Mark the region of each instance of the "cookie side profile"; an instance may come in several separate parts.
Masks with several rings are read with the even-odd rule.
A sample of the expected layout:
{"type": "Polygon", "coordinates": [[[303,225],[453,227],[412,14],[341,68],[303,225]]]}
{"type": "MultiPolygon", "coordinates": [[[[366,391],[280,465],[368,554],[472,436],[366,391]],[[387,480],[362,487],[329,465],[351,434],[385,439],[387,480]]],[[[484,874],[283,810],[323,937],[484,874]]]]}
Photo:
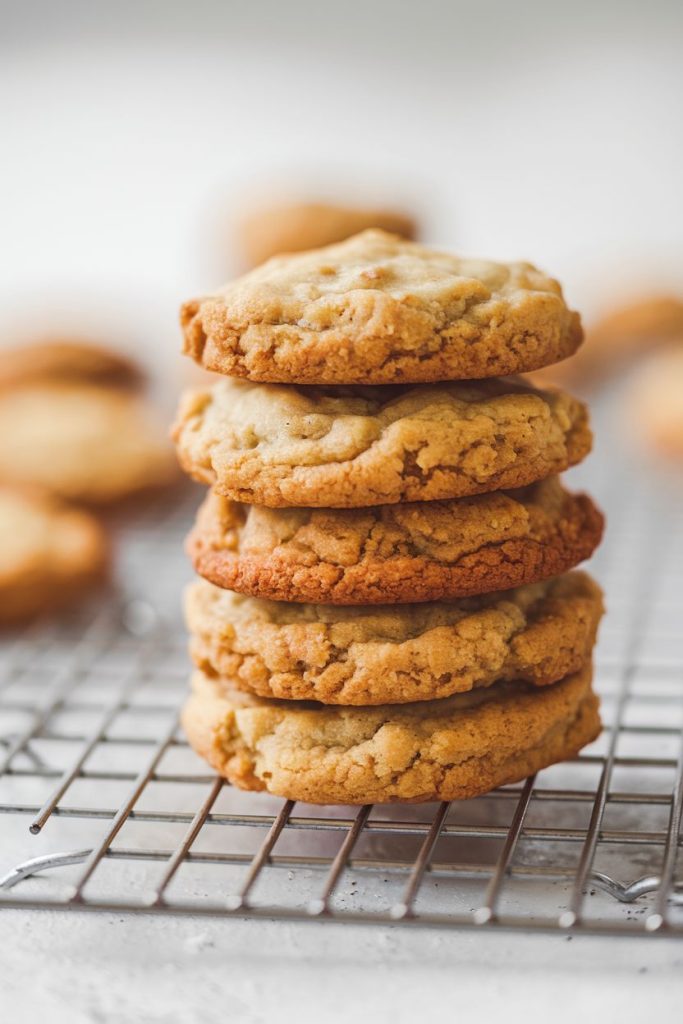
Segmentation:
{"type": "Polygon", "coordinates": [[[112,502],[148,489],[168,484],[175,479],[177,472],[171,447],[164,436],[163,427],[152,420],[145,404],[135,395],[119,389],[72,383],[48,383],[38,382],[0,392],[0,482],[41,487],[66,499],[95,504],[112,502]]]}
{"type": "Polygon", "coordinates": [[[274,259],[213,294],[184,304],[181,313],[185,352],[209,370],[257,381],[309,384],[374,384],[411,383],[482,378],[533,370],[571,356],[583,338],[579,316],[566,306],[559,283],[529,264],[463,259],[426,248],[382,231],[368,230],[335,246],[274,259]]]}
{"type": "Polygon", "coordinates": [[[108,546],[102,526],[89,513],[71,508],[47,496],[0,486],[0,626],[16,624],[50,611],[58,611],[72,603],[105,578],[108,562],[108,546]]]}
{"type": "Polygon", "coordinates": [[[200,509],[195,527],[188,538],[188,550],[197,573],[216,585],[248,595],[280,601],[344,605],[401,603],[446,600],[508,589],[564,573],[591,555],[602,535],[603,516],[586,495],[567,493],[556,477],[519,491],[499,492],[451,501],[382,506],[365,509],[277,509],[240,505],[211,492],[200,509]]]}
{"type": "Polygon", "coordinates": [[[231,499],[273,507],[317,507],[348,508],[403,502],[446,499],[527,485],[582,461],[593,444],[585,406],[562,392],[534,390],[515,378],[434,386],[367,388],[303,388],[222,381],[209,390],[192,392],[182,401],[173,433],[182,467],[196,479],[231,499]]]}
{"type": "Polygon", "coordinates": [[[509,679],[546,686],[583,667],[589,661],[603,607],[600,588],[584,573],[577,572],[496,595],[449,603],[364,607],[294,604],[244,597],[200,580],[189,586],[185,599],[186,620],[191,636],[191,653],[196,666],[209,675],[226,678],[237,688],[267,698],[318,701],[325,704],[363,706],[437,699],[509,679]]]}
{"type": "Polygon", "coordinates": [[[220,774],[242,790],[265,790],[277,796],[313,803],[357,804],[467,799],[520,780],[549,765],[572,756],[598,736],[601,727],[597,699],[591,688],[591,670],[589,666],[553,685],[540,688],[505,683],[438,701],[370,708],[344,708],[271,701],[247,695],[196,672],[192,681],[192,693],[183,711],[182,722],[191,746],[220,774]]]}
{"type": "Polygon", "coordinates": [[[253,267],[278,254],[306,251],[341,242],[362,231],[375,228],[412,240],[417,232],[416,223],[411,217],[397,211],[334,205],[319,203],[289,203],[263,205],[253,208],[237,224],[237,244],[246,267],[253,267]]]}

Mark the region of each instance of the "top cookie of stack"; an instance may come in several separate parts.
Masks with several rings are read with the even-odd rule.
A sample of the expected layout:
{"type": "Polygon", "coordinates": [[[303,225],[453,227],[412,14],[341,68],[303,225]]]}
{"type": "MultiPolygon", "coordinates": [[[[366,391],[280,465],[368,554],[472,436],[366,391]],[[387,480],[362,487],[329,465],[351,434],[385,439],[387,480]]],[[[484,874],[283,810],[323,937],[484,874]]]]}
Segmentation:
{"type": "Polygon", "coordinates": [[[314,251],[277,257],[210,296],[186,302],[181,313],[186,352],[208,370],[261,382],[305,384],[369,384],[420,383],[493,377],[536,370],[573,355],[583,338],[579,315],[566,306],[559,283],[527,263],[508,264],[461,258],[434,251],[379,230],[368,230],[342,243],[314,251]]]}

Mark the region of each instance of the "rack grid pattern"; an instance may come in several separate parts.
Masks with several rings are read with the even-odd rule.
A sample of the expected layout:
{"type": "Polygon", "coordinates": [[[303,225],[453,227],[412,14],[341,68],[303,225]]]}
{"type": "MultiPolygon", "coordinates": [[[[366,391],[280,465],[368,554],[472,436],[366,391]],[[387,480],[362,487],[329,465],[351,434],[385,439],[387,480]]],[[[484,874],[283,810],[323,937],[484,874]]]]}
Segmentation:
{"type": "Polygon", "coordinates": [[[0,869],[0,907],[191,914],[484,928],[556,929],[625,935],[683,935],[683,872],[678,862],[683,804],[683,518],[674,484],[653,478],[635,489],[628,486],[629,462],[609,454],[571,476],[597,493],[610,518],[609,538],[591,568],[606,588],[609,607],[596,657],[597,686],[602,698],[605,733],[574,761],[550,768],[520,784],[468,802],[407,807],[320,808],[239,792],[213,776],[188,747],[178,727],[178,711],[186,689],[188,665],[177,597],[190,574],[182,552],[182,539],[198,499],[195,492],[169,507],[152,507],[119,531],[119,591],[94,607],[54,625],[33,627],[0,643],[0,869]]]}

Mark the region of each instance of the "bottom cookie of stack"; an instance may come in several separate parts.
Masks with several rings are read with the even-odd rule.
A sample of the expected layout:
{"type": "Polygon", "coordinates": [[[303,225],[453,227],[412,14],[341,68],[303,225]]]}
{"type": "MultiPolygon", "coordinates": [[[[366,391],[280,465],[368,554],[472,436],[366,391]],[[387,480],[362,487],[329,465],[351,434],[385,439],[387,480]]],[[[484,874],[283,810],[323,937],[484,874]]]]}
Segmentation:
{"type": "Polygon", "coordinates": [[[601,728],[597,698],[592,689],[592,671],[590,665],[552,685],[539,687],[511,680],[443,699],[404,704],[369,707],[330,706],[311,702],[259,698],[243,692],[227,679],[194,672],[191,695],[181,717],[190,745],[219,773],[241,789],[263,791],[304,802],[356,804],[467,799],[520,780],[549,765],[570,757],[598,736],[601,728]]]}

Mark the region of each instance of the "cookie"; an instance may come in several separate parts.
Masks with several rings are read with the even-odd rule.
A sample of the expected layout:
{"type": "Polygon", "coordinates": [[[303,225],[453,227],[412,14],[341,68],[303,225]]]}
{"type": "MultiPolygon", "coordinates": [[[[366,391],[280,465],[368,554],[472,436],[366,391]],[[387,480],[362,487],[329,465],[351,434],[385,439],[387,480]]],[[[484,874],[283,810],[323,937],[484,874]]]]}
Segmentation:
{"type": "Polygon", "coordinates": [[[370,230],[325,249],[277,258],[208,296],[186,302],[181,313],[185,352],[210,370],[256,381],[309,384],[379,384],[427,382],[492,377],[536,369],[570,356],[583,340],[579,316],[567,307],[558,283],[528,263],[505,264],[457,257],[431,250],[382,231],[370,230]]]}
{"type": "Polygon", "coordinates": [[[188,540],[188,551],[197,572],[216,585],[260,598],[318,604],[390,604],[453,599],[508,589],[565,572],[592,554],[602,535],[603,517],[587,496],[569,494],[555,477],[528,488],[450,501],[394,505],[352,510],[278,509],[240,505],[211,492],[199,512],[197,522],[188,540]]]}
{"type": "Polygon", "coordinates": [[[246,790],[266,790],[274,795],[312,803],[362,804],[467,799],[522,779],[551,764],[573,756],[600,733],[599,703],[591,687],[591,667],[587,667],[551,686],[541,688],[508,682],[435,701],[367,708],[331,707],[310,703],[267,700],[245,694],[198,671],[192,680],[192,693],[181,718],[191,747],[232,784],[246,790]]]}
{"type": "Polygon", "coordinates": [[[50,339],[0,351],[0,388],[13,387],[27,382],[46,381],[80,381],[119,387],[136,387],[142,383],[143,376],[139,368],[133,362],[121,355],[83,341],[68,339],[50,339]]]}
{"type": "Polygon", "coordinates": [[[280,203],[254,207],[237,225],[237,244],[244,266],[253,267],[278,254],[314,249],[343,241],[364,230],[376,228],[410,239],[416,236],[416,224],[412,218],[402,213],[385,209],[360,208],[314,203],[280,203]]]}
{"type": "Polygon", "coordinates": [[[363,706],[437,699],[509,679],[541,686],[550,684],[583,667],[589,661],[603,607],[600,588],[584,573],[577,572],[499,594],[447,603],[365,607],[342,607],[274,602],[241,596],[199,580],[187,589],[185,606],[194,663],[207,674],[227,678],[237,688],[264,697],[292,700],[312,700],[326,704],[363,706]]]}
{"type": "Polygon", "coordinates": [[[104,578],[108,561],[105,535],[97,521],[87,512],[70,508],[48,496],[0,486],[0,625],[15,624],[49,611],[57,611],[79,598],[104,578]]]}
{"type": "Polygon", "coordinates": [[[176,476],[172,450],[165,437],[163,427],[153,422],[145,405],[136,395],[122,390],[85,384],[38,382],[0,392],[0,482],[37,485],[65,498],[92,503],[104,503],[171,482],[176,476]]]}
{"type": "Polygon", "coordinates": [[[669,348],[652,356],[650,360],[640,368],[631,385],[630,393],[624,408],[627,429],[638,443],[647,445],[655,454],[674,460],[683,460],[683,346],[669,348]]]}
{"type": "Polygon", "coordinates": [[[533,379],[543,386],[550,383],[595,385],[623,370],[628,364],[662,346],[674,342],[683,342],[683,299],[665,295],[655,295],[618,307],[606,315],[588,330],[585,344],[575,357],[533,375],[533,379]]]}
{"type": "Polygon", "coordinates": [[[585,406],[564,393],[534,390],[515,378],[414,387],[307,388],[222,381],[212,388],[188,393],[181,403],[173,434],[182,466],[190,475],[231,499],[273,507],[359,507],[397,502],[447,499],[525,485],[558,472],[584,459],[593,443],[585,406]]]}

